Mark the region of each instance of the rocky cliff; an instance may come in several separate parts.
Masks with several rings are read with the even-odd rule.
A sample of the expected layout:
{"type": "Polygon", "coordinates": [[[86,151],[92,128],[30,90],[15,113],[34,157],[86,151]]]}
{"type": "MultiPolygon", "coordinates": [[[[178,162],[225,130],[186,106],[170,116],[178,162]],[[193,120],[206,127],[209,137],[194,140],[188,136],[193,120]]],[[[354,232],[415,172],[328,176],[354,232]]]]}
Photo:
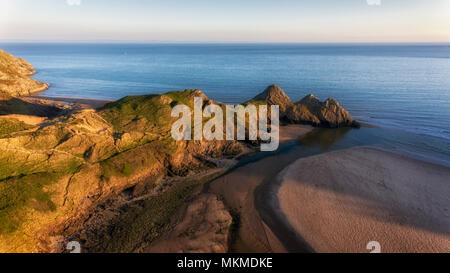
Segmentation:
{"type": "MultiPolygon", "coordinates": [[[[187,90],[159,95],[130,96],[107,104],[99,109],[81,109],[64,113],[52,106],[36,104],[17,97],[45,89],[49,86],[27,77],[35,72],[33,67],[22,59],[18,59],[0,50],[0,252],[30,252],[59,250],[58,241],[63,236],[74,235],[86,219],[95,222],[97,218],[89,218],[93,211],[115,196],[137,196],[150,194],[153,198],[135,201],[126,200],[120,208],[126,212],[111,220],[111,228],[101,236],[102,243],[92,246],[92,250],[108,250],[112,252],[136,251],[136,242],[151,243],[167,231],[173,217],[184,206],[190,202],[204,181],[168,182],[167,177],[185,177],[200,170],[209,170],[216,167],[217,158],[233,157],[249,149],[246,143],[234,141],[174,141],[171,136],[171,128],[176,119],[171,117],[171,109],[178,104],[188,105],[192,110],[194,97],[202,96],[206,105],[212,103],[200,90],[187,90]],[[42,123],[29,124],[16,117],[26,115],[45,117],[42,123]]],[[[348,112],[332,99],[322,102],[310,95],[295,105],[279,86],[272,85],[248,103],[279,105],[282,118],[291,123],[304,123],[328,127],[353,126],[354,122],[348,112]]],[[[217,244],[216,238],[204,238],[220,251],[226,251],[226,236],[231,223],[229,215],[223,210],[221,200],[209,200],[222,212],[221,223],[210,228],[222,230],[223,235],[217,244]]],[[[195,210],[203,210],[205,202],[200,200],[197,207],[189,207],[195,210]]],[[[175,233],[175,246],[180,241],[175,233]]],[[[185,218],[185,223],[191,223],[193,219],[185,218]]]]}
{"type": "Polygon", "coordinates": [[[353,119],[348,111],[343,108],[335,99],[330,98],[323,102],[322,102],[312,94],[310,94],[294,105],[288,108],[286,115],[288,120],[293,123],[299,123],[310,124],[314,126],[321,127],[337,128],[338,127],[360,127],[359,123],[354,120],[353,119]]]}
{"type": "Polygon", "coordinates": [[[354,121],[349,112],[342,107],[336,100],[330,98],[323,102],[311,94],[294,104],[291,100],[279,86],[275,85],[271,85],[263,92],[247,103],[274,105],[280,105],[280,118],[289,123],[302,124],[309,124],[318,127],[327,127],[331,128],[342,127],[359,127],[358,122],[354,121]]]}
{"type": "Polygon", "coordinates": [[[39,82],[29,77],[35,73],[33,66],[21,58],[17,58],[6,52],[2,50],[0,50],[0,98],[6,95],[2,94],[1,93],[5,93],[14,96],[25,96],[34,93],[38,92],[43,91],[48,88],[49,85],[45,83],[39,82]]]}
{"type": "Polygon", "coordinates": [[[280,108],[280,118],[284,118],[286,115],[288,109],[292,106],[293,106],[293,102],[291,100],[279,86],[275,85],[271,85],[265,89],[265,91],[258,95],[248,102],[249,103],[265,103],[269,105],[278,105],[280,108]]]}
{"type": "MultiPolygon", "coordinates": [[[[246,148],[244,144],[234,141],[198,142],[173,141],[170,134],[171,125],[176,119],[170,117],[171,110],[174,105],[181,104],[193,105],[193,98],[204,94],[197,90],[187,90],[180,92],[173,92],[162,95],[153,95],[130,97],[108,104],[97,110],[83,110],[70,115],[57,118],[39,126],[29,126],[10,120],[7,131],[0,135],[0,252],[33,251],[52,251],[50,238],[59,234],[69,234],[75,230],[80,220],[84,219],[94,207],[111,196],[143,183],[149,188],[155,187],[162,177],[169,175],[174,176],[185,176],[192,171],[214,167],[209,158],[237,155],[246,148]]],[[[182,188],[175,195],[179,196],[177,201],[162,203],[175,208],[171,210],[161,206],[161,212],[170,211],[175,212],[176,204],[180,206],[186,201],[179,203],[180,198],[187,189],[182,188]]]]}

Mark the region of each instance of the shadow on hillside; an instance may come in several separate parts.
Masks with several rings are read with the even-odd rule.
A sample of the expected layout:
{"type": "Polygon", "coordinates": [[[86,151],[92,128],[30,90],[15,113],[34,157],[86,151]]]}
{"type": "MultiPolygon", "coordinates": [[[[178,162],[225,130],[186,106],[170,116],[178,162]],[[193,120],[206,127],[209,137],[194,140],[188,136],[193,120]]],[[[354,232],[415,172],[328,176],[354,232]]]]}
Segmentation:
{"type": "Polygon", "coordinates": [[[17,98],[8,98],[10,99],[0,100],[0,115],[10,115],[14,114],[19,115],[30,115],[42,117],[46,117],[50,118],[55,117],[61,114],[61,110],[55,107],[48,105],[27,102],[21,99],[17,98]]]}

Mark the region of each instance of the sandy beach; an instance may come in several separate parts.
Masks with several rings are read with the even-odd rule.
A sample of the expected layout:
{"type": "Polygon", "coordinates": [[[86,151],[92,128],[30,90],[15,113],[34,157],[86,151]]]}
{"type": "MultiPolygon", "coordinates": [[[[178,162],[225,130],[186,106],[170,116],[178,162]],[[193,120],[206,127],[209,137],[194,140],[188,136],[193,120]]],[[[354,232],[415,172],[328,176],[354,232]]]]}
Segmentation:
{"type": "Polygon", "coordinates": [[[47,105],[53,105],[59,107],[72,107],[76,106],[78,110],[79,109],[85,109],[98,108],[111,101],[111,100],[92,99],[86,98],[78,98],[52,97],[38,95],[34,95],[22,98],[22,99],[28,102],[47,105]]]}
{"type": "MultiPolygon", "coordinates": [[[[290,125],[281,127],[280,133],[280,150],[272,154],[255,154],[253,158],[206,185],[206,190],[191,203],[174,230],[143,251],[148,252],[233,252],[242,253],[255,252],[259,253],[270,252],[369,252],[366,247],[369,241],[380,242],[382,252],[450,252],[450,187],[447,181],[450,176],[449,168],[369,148],[355,148],[299,159],[302,146],[293,143],[313,130],[312,126],[290,125]],[[232,218],[235,222],[238,215],[238,230],[228,230],[232,218]],[[180,236],[189,230],[189,236],[180,236]]],[[[84,99],[54,98],[30,96],[23,99],[33,105],[55,107],[61,111],[69,112],[100,107],[109,101],[84,99]]],[[[38,125],[47,120],[47,116],[38,117],[26,115],[10,115],[2,118],[15,118],[29,124],[38,125]]]]}
{"type": "MultiPolygon", "coordinates": [[[[366,245],[373,240],[380,243],[382,252],[450,252],[450,187],[447,181],[450,176],[450,168],[437,165],[370,148],[356,148],[306,157],[302,151],[310,144],[308,140],[323,139],[321,149],[329,149],[350,130],[321,131],[317,134],[312,133],[314,127],[303,125],[289,125],[280,128],[280,149],[272,153],[256,153],[239,161],[229,172],[206,184],[202,193],[198,196],[181,212],[173,229],[151,245],[143,247],[139,252],[193,252],[197,253],[212,252],[258,253],[273,252],[277,253],[294,252],[369,252],[366,245]],[[303,138],[300,145],[297,141],[309,133],[309,137],[303,138]]],[[[40,115],[13,114],[0,117],[17,119],[36,126],[61,115],[88,109],[96,109],[109,102],[104,100],[57,98],[38,96],[23,97],[22,105],[39,110],[40,115]]],[[[313,154],[321,151],[316,149],[313,154]]]]}
{"type": "Polygon", "coordinates": [[[315,269],[326,263],[308,258],[317,253],[364,253],[356,256],[382,256],[368,253],[450,253],[450,16],[450,0],[388,2],[383,0],[349,1],[180,1],[96,1],[66,0],[54,5],[48,1],[2,1],[0,13],[0,253],[123,253],[147,254],[149,267],[191,272],[214,271],[265,271],[288,272],[283,267],[301,271],[309,261],[315,269]],[[167,259],[155,254],[176,254],[167,259]]]}
{"type": "MultiPolygon", "coordinates": [[[[274,233],[283,230],[273,230],[262,220],[258,211],[255,207],[255,190],[267,179],[276,175],[287,165],[296,160],[295,150],[286,154],[269,156],[262,159],[239,167],[227,174],[213,181],[209,184],[208,191],[215,194],[223,199],[228,209],[233,211],[239,215],[239,229],[233,236],[231,244],[231,251],[241,253],[255,252],[259,253],[270,252],[288,252],[283,244],[274,233]]],[[[300,137],[310,132],[314,128],[304,125],[289,125],[280,128],[280,141],[283,148],[283,143],[296,140],[300,137]]]]}
{"type": "Polygon", "coordinates": [[[366,246],[371,240],[381,243],[381,252],[405,252],[409,253],[422,252],[450,252],[450,168],[431,164],[391,153],[368,148],[354,148],[298,160],[282,172],[278,178],[281,185],[278,194],[280,213],[284,214],[288,221],[316,252],[357,252],[368,253],[366,246]]]}

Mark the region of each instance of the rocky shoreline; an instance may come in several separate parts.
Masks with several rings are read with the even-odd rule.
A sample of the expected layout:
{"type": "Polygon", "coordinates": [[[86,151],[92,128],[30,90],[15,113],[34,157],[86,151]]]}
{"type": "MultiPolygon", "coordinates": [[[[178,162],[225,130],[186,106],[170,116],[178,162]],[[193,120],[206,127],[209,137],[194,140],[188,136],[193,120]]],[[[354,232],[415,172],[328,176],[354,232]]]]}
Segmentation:
{"type": "Polygon", "coordinates": [[[6,52],[0,49],[0,99],[6,95],[13,96],[26,96],[35,93],[41,92],[49,88],[49,84],[40,82],[33,79],[29,76],[36,74],[34,67],[23,59],[21,58],[17,58],[6,52]]]}
{"type": "MultiPolygon", "coordinates": [[[[38,89],[23,88],[23,81],[41,85],[32,79],[26,80],[24,75],[35,70],[22,60],[6,54],[6,62],[1,59],[11,75],[6,88],[1,85],[0,112],[0,202],[0,252],[44,252],[61,251],[67,238],[82,238],[84,224],[91,219],[95,222],[102,222],[92,215],[102,206],[110,201],[125,195],[157,209],[154,213],[162,218],[146,231],[139,227],[112,225],[118,233],[129,232],[129,237],[149,245],[172,229],[172,217],[198,196],[198,188],[204,181],[197,183],[167,183],[174,178],[186,179],[199,176],[199,172],[226,171],[229,167],[220,167],[219,161],[232,159],[244,153],[256,151],[252,143],[236,141],[174,141],[170,136],[171,125],[175,119],[170,116],[171,109],[178,104],[186,104],[192,109],[194,97],[202,96],[205,106],[214,103],[199,90],[187,90],[157,95],[134,96],[111,102],[35,97],[20,97],[38,89]],[[143,198],[156,190],[157,195],[149,199],[143,198]],[[159,191],[161,185],[173,185],[159,191]]],[[[292,103],[281,88],[273,85],[247,104],[279,105],[284,122],[327,127],[358,126],[346,110],[332,99],[322,103],[310,96],[296,104],[292,103]]],[[[115,242],[112,246],[92,247],[92,251],[137,251],[136,242],[115,242]]],[[[138,206],[132,209],[133,213],[118,214],[117,219],[127,218],[130,223],[139,223],[138,218],[145,222],[150,215],[136,213],[143,209],[138,206]]],[[[195,203],[201,208],[207,202],[211,202],[219,209],[222,201],[206,197],[195,203]]],[[[224,212],[220,229],[226,234],[232,223],[224,212]]],[[[222,241],[216,251],[228,251],[222,241]]]]}

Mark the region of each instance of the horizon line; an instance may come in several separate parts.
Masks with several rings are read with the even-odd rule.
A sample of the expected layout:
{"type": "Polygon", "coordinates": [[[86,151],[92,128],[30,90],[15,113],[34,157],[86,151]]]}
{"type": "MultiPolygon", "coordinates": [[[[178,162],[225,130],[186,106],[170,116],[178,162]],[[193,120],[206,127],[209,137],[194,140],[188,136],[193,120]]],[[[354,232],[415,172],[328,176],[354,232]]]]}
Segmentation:
{"type": "Polygon", "coordinates": [[[400,45],[417,44],[427,45],[440,44],[450,44],[450,41],[432,41],[428,42],[418,41],[352,41],[325,41],[321,42],[307,41],[296,42],[290,41],[282,41],[278,42],[270,41],[171,41],[149,40],[144,41],[142,40],[0,40],[0,43],[29,43],[52,44],[65,44],[69,43],[88,44],[102,44],[106,43],[123,44],[294,44],[306,44],[324,45],[327,44],[396,44],[400,45]]]}

